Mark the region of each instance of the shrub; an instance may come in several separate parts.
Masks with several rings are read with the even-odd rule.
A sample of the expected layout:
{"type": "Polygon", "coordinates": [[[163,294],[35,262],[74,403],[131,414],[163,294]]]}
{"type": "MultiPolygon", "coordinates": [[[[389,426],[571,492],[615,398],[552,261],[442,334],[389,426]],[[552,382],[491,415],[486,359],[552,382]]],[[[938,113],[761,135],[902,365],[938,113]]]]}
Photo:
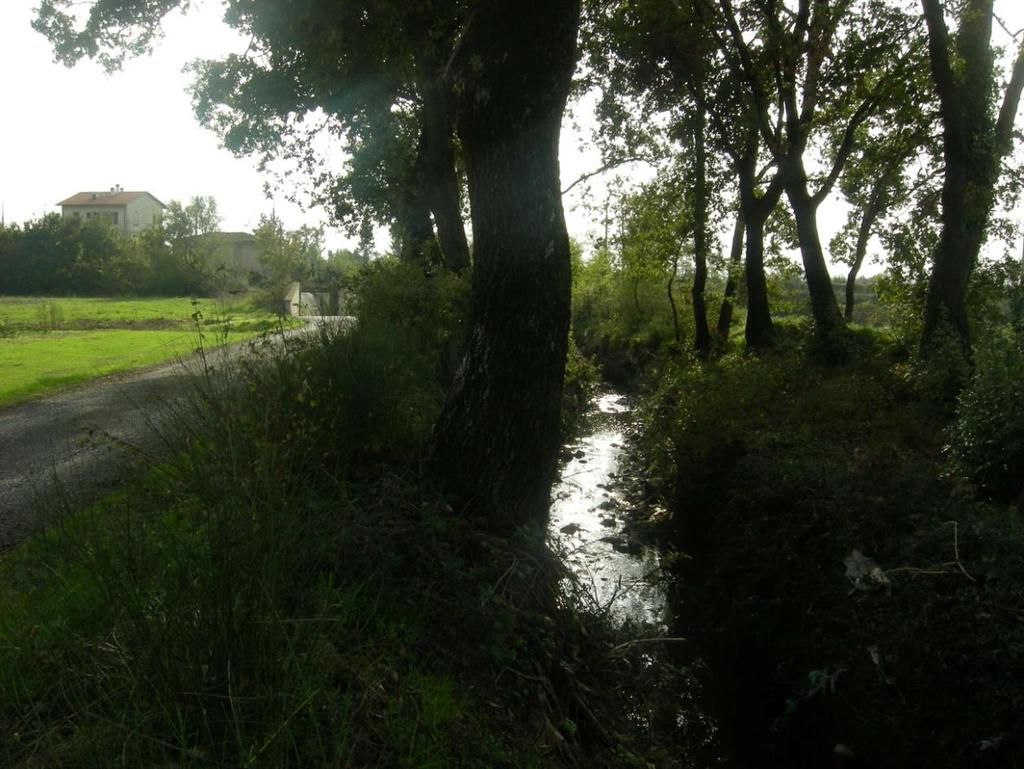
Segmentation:
{"type": "Polygon", "coordinates": [[[1001,501],[1024,501],[1024,399],[1024,339],[1019,331],[998,336],[977,351],[975,374],[961,394],[957,406],[957,417],[949,431],[948,455],[952,472],[974,484],[983,494],[1001,501]]]}
{"type": "Polygon", "coordinates": [[[563,435],[569,435],[575,430],[579,420],[586,411],[598,381],[599,373],[595,364],[580,352],[571,334],[570,335],[562,398],[561,421],[563,435]]]}
{"type": "MultiPolygon", "coordinates": [[[[833,759],[837,741],[852,748],[864,766],[1018,766],[1024,637],[1015,607],[1024,575],[1020,535],[985,506],[938,483],[941,413],[891,377],[888,347],[872,332],[854,334],[850,361],[842,366],[814,367],[800,345],[782,344],[768,355],[727,355],[719,362],[681,370],[663,369],[656,392],[641,407],[647,477],[671,502],[675,542],[693,558],[678,561],[683,629],[698,654],[707,657],[725,704],[721,712],[723,733],[744,735],[735,745],[739,766],[823,766],[833,759]],[[887,578],[884,588],[852,591],[847,560],[855,549],[877,561],[887,578]]],[[[997,447],[1009,479],[1021,478],[1021,465],[1010,466],[1004,450],[1022,446],[1020,342],[991,362],[980,354],[978,380],[961,406],[963,420],[977,403],[986,418],[970,419],[974,430],[987,429],[986,452],[997,447]]]]}
{"type": "Polygon", "coordinates": [[[445,389],[454,375],[460,359],[469,307],[469,284],[467,279],[446,271],[426,274],[420,266],[389,258],[375,260],[364,268],[356,280],[356,293],[353,309],[361,328],[378,329],[381,334],[390,333],[389,329],[400,329],[410,340],[410,353],[422,359],[432,358],[436,382],[445,389]]]}

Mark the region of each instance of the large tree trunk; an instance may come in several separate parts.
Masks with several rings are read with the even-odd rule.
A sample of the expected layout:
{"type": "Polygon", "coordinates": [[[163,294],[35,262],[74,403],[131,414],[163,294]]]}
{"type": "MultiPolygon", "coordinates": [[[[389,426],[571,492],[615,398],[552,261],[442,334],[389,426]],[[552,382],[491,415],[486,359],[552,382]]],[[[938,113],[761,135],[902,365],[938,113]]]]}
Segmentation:
{"type": "Polygon", "coordinates": [[[732,238],[728,274],[718,317],[716,332],[721,341],[726,342],[729,336],[734,308],[734,298],[737,293],[743,256],[744,232],[744,220],[742,208],[737,214],[732,238]]]}
{"type": "Polygon", "coordinates": [[[934,255],[926,299],[924,323],[922,330],[921,351],[926,357],[930,355],[939,329],[945,323],[952,329],[960,343],[963,353],[969,357],[971,349],[971,336],[966,307],[966,291],[975,263],[977,253],[972,254],[968,245],[967,204],[967,160],[952,142],[948,142],[945,152],[946,166],[942,197],[942,227],[934,255]]]}
{"type": "Polygon", "coordinates": [[[875,181],[868,203],[863,210],[858,230],[853,262],[847,276],[845,287],[845,299],[844,318],[847,323],[852,322],[854,313],[856,280],[864,261],[873,226],[881,210],[885,189],[889,182],[886,176],[875,181]]]}
{"type": "Polygon", "coordinates": [[[774,329],[770,313],[764,264],[764,231],[765,223],[781,197],[782,186],[777,175],[764,195],[756,195],[755,158],[749,157],[739,161],[740,203],[746,230],[745,235],[746,244],[745,279],[747,291],[747,315],[745,329],[745,340],[747,348],[760,349],[772,346],[774,342],[774,329]]]}
{"type": "Polygon", "coordinates": [[[839,352],[842,346],[841,334],[845,327],[838,305],[822,247],[817,222],[817,204],[810,194],[802,158],[795,153],[786,158],[783,171],[787,196],[796,221],[797,235],[818,339],[830,352],[839,352]]]}
{"type": "Polygon", "coordinates": [[[942,199],[942,230],[934,255],[926,302],[920,352],[927,358],[934,350],[938,330],[946,323],[958,337],[964,356],[971,358],[971,339],[966,307],[966,291],[984,239],[991,211],[1002,158],[1012,149],[1013,127],[1024,82],[1024,44],[1019,49],[997,119],[991,114],[990,99],[994,77],[992,51],[990,46],[993,18],[993,0],[966,0],[961,10],[956,41],[956,63],[951,62],[949,34],[940,0],[921,0],[928,33],[930,63],[942,118],[945,171],[942,199]]]}
{"type": "Polygon", "coordinates": [[[460,185],[455,166],[455,154],[453,144],[454,117],[446,84],[435,79],[426,78],[421,86],[422,106],[422,129],[420,147],[422,161],[421,170],[424,193],[433,216],[443,260],[447,268],[456,273],[461,273],[470,266],[470,255],[462,213],[460,185]]]}
{"type": "Polygon", "coordinates": [[[465,356],[435,430],[435,452],[443,486],[458,508],[488,520],[490,528],[507,532],[521,526],[540,527],[546,518],[559,445],[559,409],[568,337],[570,298],[569,245],[560,195],[558,149],[560,126],[575,64],[579,0],[552,0],[526,8],[500,0],[484,0],[477,6],[452,65],[456,93],[460,94],[458,129],[465,150],[474,242],[472,311],[465,356]]]}
{"type": "Polygon", "coordinates": [[[748,217],[746,228],[746,248],[745,279],[747,287],[747,316],[745,326],[745,343],[749,349],[763,349],[774,345],[774,328],[770,313],[763,259],[764,249],[763,243],[765,218],[748,217]]]}
{"type": "Polygon", "coordinates": [[[693,134],[694,144],[694,234],[695,272],[691,295],[692,299],[695,327],[694,350],[701,355],[707,355],[711,346],[711,335],[708,322],[705,295],[708,270],[708,212],[709,200],[705,141],[706,125],[706,111],[702,91],[697,90],[697,107],[693,134]]]}
{"type": "Polygon", "coordinates": [[[399,256],[402,261],[419,264],[425,267],[431,267],[441,262],[441,256],[433,230],[428,202],[421,185],[420,163],[418,158],[402,189],[395,216],[395,227],[400,250],[399,256]]]}

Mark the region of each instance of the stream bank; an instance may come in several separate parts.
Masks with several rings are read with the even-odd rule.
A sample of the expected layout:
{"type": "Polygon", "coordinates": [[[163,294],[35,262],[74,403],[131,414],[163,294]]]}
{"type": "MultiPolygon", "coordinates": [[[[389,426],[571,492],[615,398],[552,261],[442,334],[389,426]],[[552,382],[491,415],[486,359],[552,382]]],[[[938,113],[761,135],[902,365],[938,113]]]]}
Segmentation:
{"type": "Polygon", "coordinates": [[[943,449],[945,423],[934,407],[894,373],[888,348],[865,339],[851,362],[841,367],[815,366],[798,347],[762,356],[734,355],[714,364],[670,370],[648,386],[638,443],[658,472],[673,515],[662,536],[692,556],[674,563],[668,605],[686,607],[676,614],[687,652],[705,655],[714,674],[703,703],[720,726],[735,767],[943,767],[1024,767],[1024,616],[1021,612],[1024,558],[1018,513],[994,506],[949,483],[943,449]]]}
{"type": "Polygon", "coordinates": [[[553,489],[548,531],[549,540],[598,611],[636,636],[633,642],[648,646],[642,662],[647,669],[663,668],[670,672],[661,684],[666,690],[661,696],[670,701],[671,723],[658,726],[676,732],[672,741],[684,746],[686,766],[703,767],[723,765],[719,728],[706,712],[703,689],[708,670],[679,633],[681,605],[671,599],[680,593],[672,586],[676,562],[680,556],[656,535],[668,522],[668,512],[647,498],[643,467],[631,445],[638,429],[632,399],[617,392],[605,390],[592,398],[579,435],[563,447],[560,477],[553,489]]]}

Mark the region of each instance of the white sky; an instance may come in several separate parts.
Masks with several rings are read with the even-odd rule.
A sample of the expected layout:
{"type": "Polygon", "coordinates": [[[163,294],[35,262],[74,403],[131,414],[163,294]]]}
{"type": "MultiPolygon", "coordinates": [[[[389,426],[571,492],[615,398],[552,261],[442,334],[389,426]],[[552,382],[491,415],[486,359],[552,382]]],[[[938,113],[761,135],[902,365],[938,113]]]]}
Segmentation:
{"type": "MultiPolygon", "coordinates": [[[[225,230],[252,230],[261,214],[275,210],[288,228],[327,223],[324,211],[303,211],[278,193],[272,202],[263,195],[264,178],[256,171],[254,160],[237,158],[220,147],[217,137],[196,123],[186,89],[190,79],[181,69],[194,58],[217,58],[245,48],[245,41],[221,22],[221,5],[215,0],[200,0],[186,16],[175,12],[165,21],[165,38],[157,43],[153,56],[128,61],[122,71],[107,76],[97,64],[85,61],[71,70],[55,63],[48,41],[29,27],[37,0],[0,0],[0,71],[5,73],[2,93],[5,110],[0,122],[0,197],[7,222],[22,222],[59,209],[55,203],[79,191],[107,189],[118,183],[126,190],[147,190],[163,201],[211,194],[217,201],[225,230]]],[[[585,136],[571,131],[567,121],[562,143],[563,185],[599,165],[600,158],[585,136]]],[[[582,239],[597,228],[577,194],[565,201],[570,234],[582,239]]],[[[1024,26],[1024,1],[996,0],[996,10],[1016,29],[1024,26]]],[[[823,209],[822,240],[826,245],[842,216],[837,207],[823,209]]],[[[332,249],[346,242],[342,233],[328,230],[327,246],[332,249]]],[[[604,200],[601,180],[591,185],[592,200],[604,200]]],[[[585,114],[577,114],[577,120],[587,123],[585,114]]]]}

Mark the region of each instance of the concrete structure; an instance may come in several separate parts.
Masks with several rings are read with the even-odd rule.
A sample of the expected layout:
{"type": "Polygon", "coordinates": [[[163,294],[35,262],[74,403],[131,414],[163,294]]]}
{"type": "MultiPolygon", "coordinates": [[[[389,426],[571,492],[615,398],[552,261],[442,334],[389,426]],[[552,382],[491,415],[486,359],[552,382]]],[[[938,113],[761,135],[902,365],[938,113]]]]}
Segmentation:
{"type": "Polygon", "coordinates": [[[258,285],[267,274],[255,236],[244,232],[211,232],[192,237],[196,250],[206,268],[216,279],[217,284],[222,291],[241,291],[252,285],[258,285]]]}
{"type": "Polygon", "coordinates": [[[316,316],[323,315],[318,298],[314,293],[301,291],[301,284],[297,281],[293,281],[288,288],[284,299],[285,307],[285,313],[294,316],[316,316]]]}
{"type": "Polygon", "coordinates": [[[100,219],[109,222],[121,232],[125,234],[135,234],[158,223],[165,205],[151,194],[143,191],[124,191],[118,185],[105,192],[80,192],[58,203],[62,208],[62,217],[67,218],[76,218],[85,220],[100,219]]]}
{"type": "Polygon", "coordinates": [[[339,291],[334,296],[330,292],[318,291],[304,291],[300,282],[294,280],[288,287],[283,301],[285,314],[300,317],[317,316],[321,317],[338,316],[345,308],[347,298],[344,291],[339,291]]]}

